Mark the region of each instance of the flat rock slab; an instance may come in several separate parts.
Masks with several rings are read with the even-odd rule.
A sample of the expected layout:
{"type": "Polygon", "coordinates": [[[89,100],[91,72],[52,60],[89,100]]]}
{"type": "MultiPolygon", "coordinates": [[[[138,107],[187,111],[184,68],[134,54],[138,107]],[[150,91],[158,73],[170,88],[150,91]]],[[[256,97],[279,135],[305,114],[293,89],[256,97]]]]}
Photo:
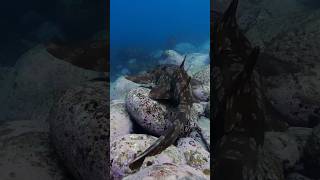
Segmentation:
{"type": "Polygon", "coordinates": [[[109,151],[109,118],[107,113],[109,109],[108,88],[107,83],[103,82],[87,82],[89,83],[69,89],[61,98],[53,108],[49,118],[50,128],[50,133],[54,147],[55,147],[59,156],[70,172],[78,180],[104,180],[109,178],[109,161],[108,157],[109,151]]]}
{"type": "Polygon", "coordinates": [[[188,179],[197,180],[206,180],[210,179],[210,178],[206,176],[200,171],[198,171],[191,167],[187,165],[178,165],[167,163],[168,164],[157,165],[153,165],[146,168],[132,175],[128,176],[123,179],[128,180],[139,180],[137,179],[150,180],[167,179],[174,180],[184,180],[188,179]]]}
{"type": "Polygon", "coordinates": [[[12,121],[4,123],[0,125],[0,179],[3,180],[72,180],[67,177],[63,169],[60,165],[49,143],[48,129],[43,123],[27,120],[20,120],[18,121],[12,121]]]}

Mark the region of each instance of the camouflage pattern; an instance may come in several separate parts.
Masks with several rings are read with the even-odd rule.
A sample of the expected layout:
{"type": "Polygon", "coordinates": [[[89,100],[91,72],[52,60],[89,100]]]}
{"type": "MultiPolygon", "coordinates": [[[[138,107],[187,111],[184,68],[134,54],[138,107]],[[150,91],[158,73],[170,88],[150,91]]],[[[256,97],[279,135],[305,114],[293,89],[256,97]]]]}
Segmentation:
{"type": "Polygon", "coordinates": [[[135,169],[141,166],[142,163],[146,156],[150,156],[158,154],[176,141],[178,137],[184,137],[188,134],[195,129],[200,132],[196,125],[192,124],[191,123],[189,116],[190,109],[194,100],[192,92],[192,84],[196,81],[192,81],[191,78],[184,69],[185,58],[180,66],[174,65],[161,65],[152,70],[140,75],[126,77],[127,79],[132,81],[136,83],[143,84],[146,86],[152,88],[149,95],[151,99],[163,102],[170,106],[172,110],[169,114],[167,118],[170,119],[172,123],[164,134],[165,135],[160,136],[156,142],[146,150],[142,153],[130,163],[130,168],[135,169]]]}

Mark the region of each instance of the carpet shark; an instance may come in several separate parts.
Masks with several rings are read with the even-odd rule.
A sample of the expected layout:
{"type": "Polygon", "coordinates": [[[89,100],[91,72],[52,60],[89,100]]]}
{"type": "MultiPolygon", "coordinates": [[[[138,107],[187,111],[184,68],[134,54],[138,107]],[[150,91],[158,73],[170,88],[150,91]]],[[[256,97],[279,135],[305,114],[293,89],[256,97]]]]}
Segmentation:
{"type": "Polygon", "coordinates": [[[170,112],[167,118],[171,120],[172,122],[166,132],[157,139],[157,141],[148,148],[142,153],[137,156],[134,160],[129,163],[129,167],[133,170],[139,168],[146,156],[152,156],[161,153],[165,149],[176,141],[178,137],[182,137],[188,135],[191,131],[195,130],[201,135],[202,135],[200,127],[191,128],[190,121],[188,115],[193,102],[198,101],[193,97],[192,90],[192,85],[198,85],[200,82],[192,79],[187,73],[184,68],[184,64],[187,57],[185,57],[181,65],[160,65],[152,70],[140,75],[132,76],[128,76],[125,78],[136,83],[142,84],[146,87],[152,88],[149,94],[150,98],[154,100],[165,102],[174,108],[174,110],[170,112]]]}
{"type": "Polygon", "coordinates": [[[237,23],[236,15],[238,4],[238,0],[232,0],[226,11],[222,14],[218,14],[215,22],[212,22],[213,30],[212,37],[216,40],[212,41],[211,58],[212,63],[211,76],[213,82],[212,99],[214,107],[212,117],[213,121],[213,150],[214,156],[213,179],[218,180],[235,180],[233,179],[245,180],[255,176],[257,171],[258,155],[263,146],[266,128],[273,123],[268,121],[267,114],[268,103],[263,93],[260,77],[255,68],[260,54],[259,47],[253,47],[240,29],[237,23]]]}

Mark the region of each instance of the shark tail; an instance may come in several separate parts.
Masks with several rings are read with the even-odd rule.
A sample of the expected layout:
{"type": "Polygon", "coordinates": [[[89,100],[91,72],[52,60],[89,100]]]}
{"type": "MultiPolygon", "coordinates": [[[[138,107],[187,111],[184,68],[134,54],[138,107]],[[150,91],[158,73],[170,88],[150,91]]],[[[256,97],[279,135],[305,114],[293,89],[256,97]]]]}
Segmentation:
{"type": "Polygon", "coordinates": [[[129,168],[132,170],[138,169],[142,164],[144,160],[147,156],[151,156],[156,155],[160,153],[168,147],[175,142],[178,137],[183,126],[179,119],[176,119],[170,127],[165,133],[165,134],[159,137],[153,144],[137,157],[132,161],[129,164],[129,168]]]}

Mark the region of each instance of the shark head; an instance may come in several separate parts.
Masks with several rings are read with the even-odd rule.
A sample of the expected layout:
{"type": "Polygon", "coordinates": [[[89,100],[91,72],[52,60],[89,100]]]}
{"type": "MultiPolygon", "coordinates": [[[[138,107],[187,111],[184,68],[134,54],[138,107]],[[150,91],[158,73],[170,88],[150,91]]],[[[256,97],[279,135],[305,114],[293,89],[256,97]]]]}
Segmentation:
{"type": "Polygon", "coordinates": [[[171,79],[169,67],[165,65],[161,65],[151,70],[138,75],[126,76],[125,78],[133,82],[151,87],[151,91],[150,92],[149,97],[155,100],[167,100],[171,98],[171,79]]]}
{"type": "MultiPolygon", "coordinates": [[[[184,58],[183,62],[179,66],[175,65],[160,65],[153,69],[142,74],[135,75],[131,76],[127,76],[126,79],[136,83],[146,85],[152,88],[151,89],[149,96],[151,99],[158,100],[168,100],[176,102],[181,100],[178,98],[181,97],[181,93],[185,91],[189,86],[191,84],[191,79],[184,69],[184,66],[186,58],[184,58]]],[[[197,81],[192,81],[193,83],[197,81]]]]}

